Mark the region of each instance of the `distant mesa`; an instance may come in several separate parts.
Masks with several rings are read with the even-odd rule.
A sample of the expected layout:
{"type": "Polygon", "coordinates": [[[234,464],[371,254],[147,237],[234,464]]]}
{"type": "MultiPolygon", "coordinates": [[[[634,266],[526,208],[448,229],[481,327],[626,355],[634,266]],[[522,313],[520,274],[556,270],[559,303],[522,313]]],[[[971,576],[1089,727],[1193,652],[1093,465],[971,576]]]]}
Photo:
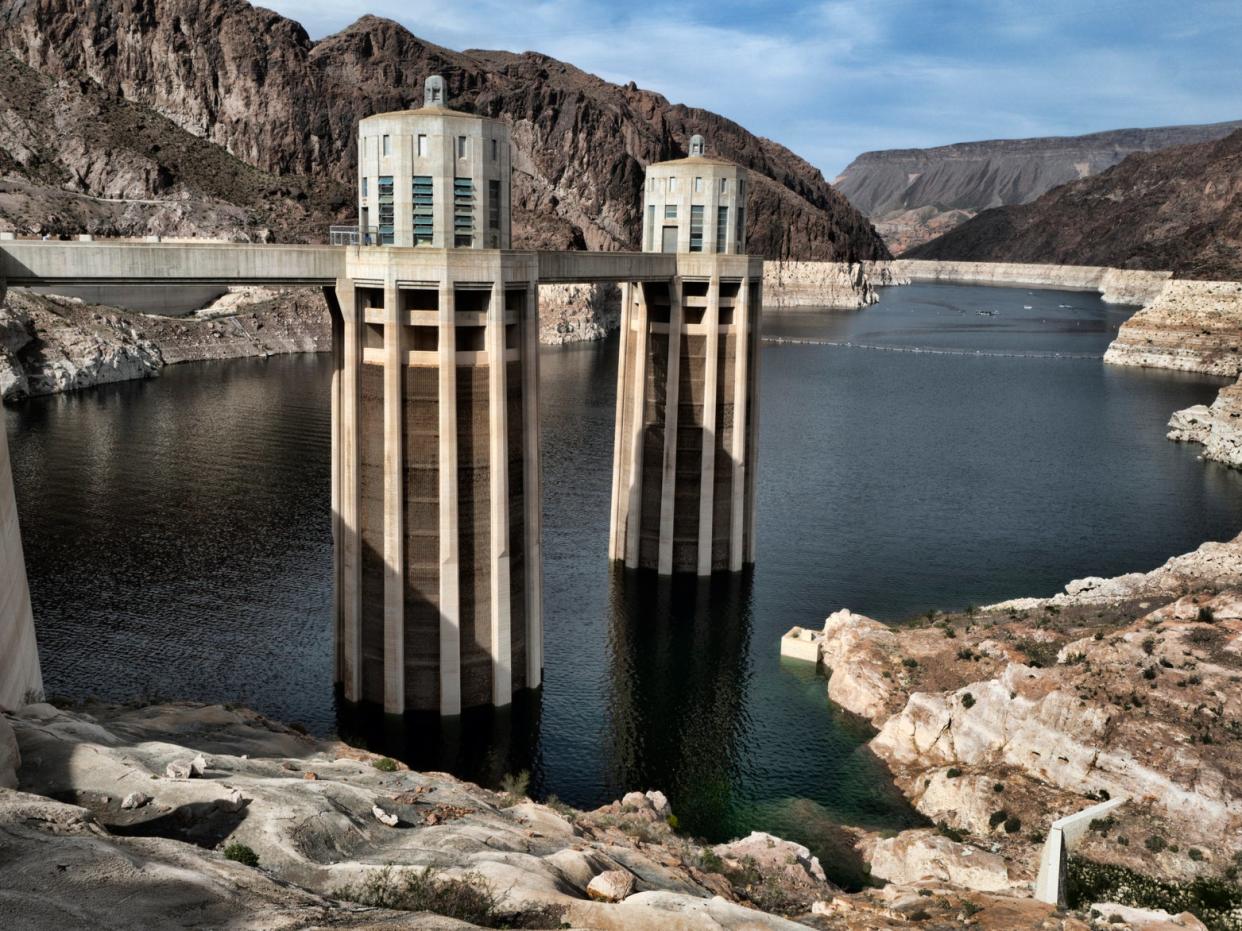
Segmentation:
{"type": "Polygon", "coordinates": [[[1158,151],[1173,146],[1219,140],[1242,127],[1242,121],[1211,124],[1116,130],[1077,136],[981,141],[923,149],[903,149],[866,152],[854,160],[833,183],[856,207],[870,218],[895,255],[943,234],[989,208],[1029,203],[1057,186],[1097,175],[1134,153],[1158,151]]]}

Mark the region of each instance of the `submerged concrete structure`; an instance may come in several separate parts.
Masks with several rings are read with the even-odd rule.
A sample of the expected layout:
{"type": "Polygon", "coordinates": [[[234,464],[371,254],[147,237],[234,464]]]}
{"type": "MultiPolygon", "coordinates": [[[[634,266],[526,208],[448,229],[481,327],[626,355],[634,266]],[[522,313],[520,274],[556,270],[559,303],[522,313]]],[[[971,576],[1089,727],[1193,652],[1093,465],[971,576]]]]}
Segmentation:
{"type": "MultiPolygon", "coordinates": [[[[11,468],[5,431],[0,428],[0,710],[19,708],[29,699],[41,700],[43,688],[13,486],[11,468]]],[[[0,285],[0,300],[4,290],[0,285]]]]}
{"type": "Polygon", "coordinates": [[[676,276],[668,281],[624,284],[614,454],[610,558],[632,568],[654,569],[661,574],[737,571],[754,561],[754,464],[757,454],[755,393],[763,262],[744,256],[746,170],[734,164],[706,156],[703,138],[695,135],[687,158],[649,166],[644,187],[644,251],[677,254],[676,276]]]}
{"type": "MultiPolygon", "coordinates": [[[[349,702],[378,705],[391,714],[426,710],[452,717],[473,706],[507,705],[516,691],[541,685],[543,636],[538,369],[538,283],[623,282],[610,558],[666,574],[737,571],[754,560],[755,388],[763,261],[744,255],[745,171],[707,155],[696,136],[688,158],[650,166],[643,216],[652,218],[641,253],[534,252],[510,250],[510,144],[505,123],[447,109],[442,79],[430,77],[422,109],[370,116],[359,125],[359,225],[352,246],[0,241],[0,292],[5,286],[218,284],[321,285],[333,319],[332,476],[337,680],[349,702]]],[[[26,663],[4,664],[10,656],[34,657],[24,576],[8,570],[22,564],[13,511],[5,512],[4,481],[0,481],[0,610],[18,604],[18,625],[0,624],[0,696],[37,686],[26,663]]]]}

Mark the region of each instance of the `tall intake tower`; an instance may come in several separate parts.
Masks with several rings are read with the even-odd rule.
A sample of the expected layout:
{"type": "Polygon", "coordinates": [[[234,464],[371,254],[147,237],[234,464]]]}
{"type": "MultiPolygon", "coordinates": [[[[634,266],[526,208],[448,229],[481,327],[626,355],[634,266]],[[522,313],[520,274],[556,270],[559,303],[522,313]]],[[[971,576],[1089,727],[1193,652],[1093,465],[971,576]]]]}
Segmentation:
{"type": "Polygon", "coordinates": [[[337,678],[348,701],[380,704],[389,713],[428,709],[452,716],[471,706],[508,704],[515,690],[538,687],[542,669],[539,429],[537,395],[537,266],[534,254],[510,252],[510,138],[505,123],[447,109],[443,78],[428,77],[422,109],[374,115],[359,123],[359,242],[347,249],[346,277],[336,282],[340,313],[334,385],[333,490],[337,594],[337,678]]]}
{"type": "Polygon", "coordinates": [[[656,569],[660,574],[738,571],[754,560],[754,486],[756,451],[756,373],[763,262],[745,255],[746,170],[735,164],[706,156],[703,137],[691,137],[689,157],[648,166],[644,187],[643,250],[676,254],[677,276],[670,281],[623,284],[620,356],[613,478],[610,558],[632,568],[656,569]]]}

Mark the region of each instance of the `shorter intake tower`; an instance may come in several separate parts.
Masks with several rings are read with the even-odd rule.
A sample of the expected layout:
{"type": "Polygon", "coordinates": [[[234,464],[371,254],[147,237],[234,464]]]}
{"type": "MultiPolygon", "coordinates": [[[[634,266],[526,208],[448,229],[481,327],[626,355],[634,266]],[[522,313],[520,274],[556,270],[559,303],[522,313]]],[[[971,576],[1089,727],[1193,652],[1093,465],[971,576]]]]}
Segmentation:
{"type": "Polygon", "coordinates": [[[738,571],[754,561],[754,488],[757,424],[757,352],[762,295],[762,260],[744,255],[747,171],[733,163],[706,156],[702,136],[693,136],[689,157],[648,166],[644,188],[643,251],[676,253],[677,276],[668,282],[627,283],[622,288],[621,338],[613,478],[610,558],[631,568],[656,569],[660,574],[738,571]]]}

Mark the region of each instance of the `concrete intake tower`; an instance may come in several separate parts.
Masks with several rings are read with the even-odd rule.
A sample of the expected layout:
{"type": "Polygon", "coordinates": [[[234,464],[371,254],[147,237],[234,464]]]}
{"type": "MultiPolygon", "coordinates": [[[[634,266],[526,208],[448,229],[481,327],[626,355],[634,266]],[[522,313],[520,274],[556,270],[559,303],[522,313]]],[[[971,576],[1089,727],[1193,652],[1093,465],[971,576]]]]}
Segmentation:
{"type": "Polygon", "coordinates": [[[754,561],[754,491],[756,448],[756,374],[763,263],[745,255],[746,171],[735,164],[706,156],[703,137],[692,136],[689,157],[648,166],[644,187],[643,252],[676,253],[676,277],[669,281],[624,284],[614,454],[610,558],[632,568],[653,569],[662,574],[737,571],[754,561]]]}
{"type": "Polygon", "coordinates": [[[346,249],[345,277],[336,283],[341,321],[334,474],[338,592],[338,677],[347,700],[378,703],[389,713],[428,709],[454,716],[469,706],[509,704],[514,690],[539,686],[542,666],[539,453],[537,394],[537,266],[534,254],[510,252],[510,138],[504,122],[445,109],[443,78],[428,78],[423,109],[367,117],[359,123],[359,244],[346,249]]]}

